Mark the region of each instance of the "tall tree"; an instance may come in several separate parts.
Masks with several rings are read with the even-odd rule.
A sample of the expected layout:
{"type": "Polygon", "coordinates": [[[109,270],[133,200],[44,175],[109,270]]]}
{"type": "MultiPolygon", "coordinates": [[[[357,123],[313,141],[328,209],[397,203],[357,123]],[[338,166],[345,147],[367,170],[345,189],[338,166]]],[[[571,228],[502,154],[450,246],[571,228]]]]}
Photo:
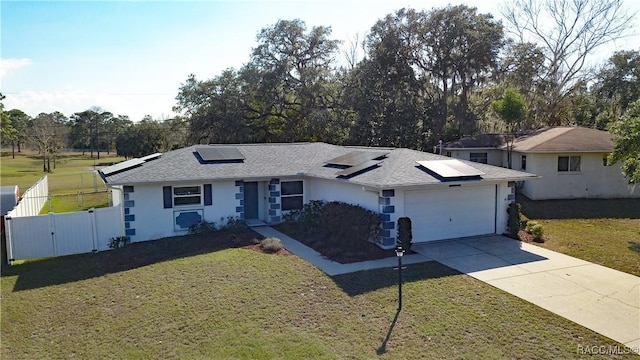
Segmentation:
{"type": "Polygon", "coordinates": [[[432,72],[434,85],[442,84],[440,88],[443,99],[444,113],[448,114],[446,97],[450,94],[452,101],[454,118],[461,134],[473,134],[475,130],[475,118],[468,110],[470,94],[475,87],[482,85],[489,79],[496,70],[498,55],[505,43],[502,25],[489,14],[478,14],[477,9],[463,5],[458,5],[433,10],[428,16],[425,23],[424,43],[419,50],[418,63],[426,72],[432,72]]]}
{"type": "Polygon", "coordinates": [[[234,143],[249,142],[260,133],[260,129],[254,127],[247,119],[250,100],[244,79],[234,69],[227,69],[220,75],[208,80],[198,81],[194,75],[190,75],[187,80],[181,87],[176,99],[178,103],[174,110],[184,113],[188,119],[188,132],[186,141],[193,143],[234,143]]]}
{"type": "Polygon", "coordinates": [[[366,40],[369,57],[358,64],[350,73],[346,80],[347,89],[344,93],[344,101],[357,115],[350,132],[349,143],[372,146],[389,146],[421,148],[420,121],[423,117],[422,85],[412,67],[411,52],[404,35],[406,23],[400,19],[406,14],[402,11],[394,15],[389,15],[375,24],[366,40]]]}
{"type": "MultiPolygon", "coordinates": [[[[428,148],[439,140],[448,137],[447,133],[475,133],[478,115],[471,111],[470,100],[474,89],[485,84],[495,71],[498,54],[504,43],[502,26],[488,14],[478,14],[476,9],[461,5],[420,12],[410,9],[402,9],[378,21],[372,28],[366,42],[368,57],[357,71],[365,70],[370,72],[361,83],[368,94],[379,93],[378,107],[388,113],[376,109],[380,117],[380,131],[403,128],[401,136],[412,142],[411,136],[416,135],[422,140],[417,144],[409,147],[428,148]],[[388,111],[397,116],[389,116],[388,111]]],[[[360,121],[372,121],[377,118],[365,119],[368,115],[364,98],[358,101],[363,112],[360,121]]]]}
{"type": "Polygon", "coordinates": [[[539,94],[544,95],[547,106],[545,113],[549,125],[556,125],[568,122],[565,102],[574,91],[588,82],[590,76],[589,57],[604,45],[629,34],[634,14],[626,10],[623,5],[623,0],[510,0],[503,6],[502,11],[511,32],[520,43],[532,42],[541,45],[545,59],[543,80],[546,84],[539,94]]]}
{"type": "Polygon", "coordinates": [[[521,129],[524,118],[525,119],[527,110],[525,101],[522,95],[512,88],[508,88],[501,99],[492,102],[492,109],[505,124],[508,131],[511,135],[507,142],[507,160],[508,168],[512,169],[512,157],[513,143],[515,139],[515,133],[521,129]]]}
{"type": "Polygon", "coordinates": [[[92,158],[95,150],[97,154],[97,158],[100,159],[100,149],[108,146],[108,142],[105,135],[108,134],[107,124],[113,116],[113,114],[95,106],[87,110],[73,114],[71,117],[72,122],[70,136],[71,143],[74,148],[83,150],[83,156],[86,149],[89,149],[92,158]]]}
{"type": "Polygon", "coordinates": [[[606,128],[607,124],[617,119],[622,116],[631,104],[640,98],[640,51],[621,51],[614,54],[600,70],[596,76],[596,80],[590,90],[593,97],[594,106],[593,115],[587,126],[593,126],[602,129],[606,128]]]}
{"type": "Polygon", "coordinates": [[[12,109],[7,112],[7,115],[11,121],[12,126],[16,129],[16,136],[12,144],[12,152],[15,152],[16,145],[19,153],[20,153],[22,149],[22,145],[26,141],[28,133],[27,132],[31,119],[29,115],[18,109],[12,109]]]}
{"type": "Polygon", "coordinates": [[[322,26],[313,27],[308,33],[304,21],[297,20],[280,20],[275,25],[262,29],[257,37],[258,45],[253,50],[250,61],[243,71],[253,88],[250,119],[254,122],[266,124],[266,141],[290,141],[315,139],[324,140],[330,138],[330,134],[315,134],[310,130],[319,128],[311,125],[311,119],[317,116],[316,112],[322,112],[333,107],[336,99],[335,87],[330,86],[332,63],[340,41],[330,39],[331,28],[322,26]]]}
{"type": "Polygon", "coordinates": [[[623,117],[610,124],[609,131],[614,137],[614,149],[608,158],[608,164],[612,165],[618,162],[622,163],[622,173],[626,176],[629,183],[635,186],[640,183],[640,100],[638,100],[630,105],[623,117]]]}
{"type": "Polygon", "coordinates": [[[132,125],[124,132],[119,135],[116,140],[116,149],[119,155],[128,158],[139,157],[151,154],[160,151],[164,141],[164,131],[161,124],[151,119],[151,117],[146,117],[141,122],[132,125]]]}
{"type": "Polygon", "coordinates": [[[53,158],[55,167],[55,158],[60,151],[65,147],[68,136],[65,131],[67,127],[65,123],[67,118],[59,112],[54,112],[49,114],[45,113],[40,113],[37,117],[32,120],[29,130],[29,140],[38,150],[43,160],[43,172],[51,172],[51,161],[53,158]]]}
{"type": "MultiPolygon", "coordinates": [[[[14,127],[11,119],[8,115],[4,110],[4,105],[2,102],[6,97],[0,92],[0,144],[4,145],[5,143],[10,142],[13,144],[18,138],[18,131],[14,127]]],[[[15,157],[15,153],[12,151],[12,157],[15,157]]]]}

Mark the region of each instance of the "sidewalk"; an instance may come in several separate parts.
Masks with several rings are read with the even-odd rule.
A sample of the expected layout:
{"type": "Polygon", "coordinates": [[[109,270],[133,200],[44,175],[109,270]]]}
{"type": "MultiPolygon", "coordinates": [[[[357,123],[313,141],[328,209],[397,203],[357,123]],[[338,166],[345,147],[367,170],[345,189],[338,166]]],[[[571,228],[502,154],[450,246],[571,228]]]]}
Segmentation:
{"type": "MultiPolygon", "coordinates": [[[[398,261],[396,257],[347,264],[343,264],[329,260],[319,253],[311,248],[268,226],[251,227],[253,230],[265,237],[274,237],[279,238],[287,250],[315,266],[330,276],[332,276],[366,270],[397,266],[398,261]]],[[[403,256],[402,264],[414,264],[433,260],[421,254],[413,254],[403,256]]]]}

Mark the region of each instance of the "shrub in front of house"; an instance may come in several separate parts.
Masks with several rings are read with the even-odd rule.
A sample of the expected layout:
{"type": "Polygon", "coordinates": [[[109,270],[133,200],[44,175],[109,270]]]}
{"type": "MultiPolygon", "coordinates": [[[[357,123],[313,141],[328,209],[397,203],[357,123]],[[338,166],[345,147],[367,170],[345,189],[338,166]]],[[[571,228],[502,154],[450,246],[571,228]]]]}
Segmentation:
{"type": "Polygon", "coordinates": [[[532,234],[533,228],[534,226],[538,225],[538,222],[536,221],[531,220],[526,222],[525,231],[530,234],[532,234]]]}
{"type": "Polygon", "coordinates": [[[204,234],[212,232],[217,230],[217,228],[214,222],[211,222],[203,221],[201,222],[193,225],[189,227],[188,232],[189,234],[193,235],[204,234]]]}
{"type": "Polygon", "coordinates": [[[533,234],[534,240],[534,241],[538,242],[542,242],[544,241],[543,237],[544,233],[544,229],[542,225],[540,224],[536,224],[532,226],[531,231],[532,236],[533,234]]]}
{"type": "Polygon", "coordinates": [[[119,237],[114,237],[110,238],[108,246],[112,249],[120,248],[125,246],[126,245],[130,242],[130,240],[128,236],[117,236],[119,237]]]}
{"type": "Polygon", "coordinates": [[[229,230],[234,232],[241,233],[249,230],[249,227],[244,219],[240,218],[241,217],[228,216],[226,219],[222,217],[220,219],[221,227],[220,225],[220,230],[229,230]]]}
{"type": "Polygon", "coordinates": [[[517,239],[518,233],[521,229],[521,205],[515,202],[510,204],[507,210],[508,214],[508,228],[509,234],[513,237],[517,239]]]}
{"type": "Polygon", "coordinates": [[[318,227],[315,231],[320,236],[324,238],[336,239],[341,242],[356,243],[360,241],[376,241],[380,235],[380,226],[381,222],[379,214],[357,205],[353,205],[341,202],[329,202],[324,206],[322,210],[318,227]]]}
{"type": "Polygon", "coordinates": [[[300,211],[293,212],[285,217],[285,224],[294,237],[330,258],[348,258],[354,256],[360,252],[367,246],[376,246],[368,242],[379,240],[381,221],[379,215],[360,206],[339,202],[312,201],[304,206],[300,211]]]}
{"type": "Polygon", "coordinates": [[[324,208],[326,206],[327,202],[320,200],[313,200],[303,205],[303,209],[293,210],[283,216],[283,220],[286,224],[297,227],[305,234],[309,235],[318,228],[320,227],[321,216],[324,208]]]}
{"type": "Polygon", "coordinates": [[[397,245],[401,246],[405,251],[411,250],[412,244],[412,228],[411,219],[408,217],[400,217],[397,222],[398,228],[397,245]]]}
{"type": "Polygon", "coordinates": [[[271,237],[270,238],[266,238],[260,241],[260,245],[261,249],[265,252],[271,253],[275,253],[283,249],[284,247],[280,239],[271,237]]]}

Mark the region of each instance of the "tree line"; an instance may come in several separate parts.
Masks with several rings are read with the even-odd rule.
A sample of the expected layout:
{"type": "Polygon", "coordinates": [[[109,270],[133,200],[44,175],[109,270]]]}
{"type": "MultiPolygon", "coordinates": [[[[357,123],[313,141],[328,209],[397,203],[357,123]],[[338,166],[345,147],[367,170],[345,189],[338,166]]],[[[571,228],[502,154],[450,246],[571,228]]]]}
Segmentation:
{"type": "MultiPolygon", "coordinates": [[[[640,98],[640,51],[617,51],[603,64],[591,64],[594,55],[615,40],[629,35],[634,15],[624,9],[622,0],[512,0],[502,7],[504,23],[467,5],[448,6],[429,10],[401,9],[377,21],[363,39],[357,37],[346,47],[331,36],[331,28],[324,26],[307,27],[302,20],[281,20],[260,30],[248,62],[238,69],[230,68],[209,79],[198,79],[191,74],[179,89],[174,110],[182,116],[160,122],[147,118],[135,124],[126,117],[95,109],[73,114],[66,124],[67,138],[72,147],[96,151],[114,149],[128,157],[199,143],[236,143],[318,141],[347,145],[388,146],[428,150],[440,142],[480,133],[516,133],[545,126],[574,125],[605,129],[621,119],[634,102],[640,98]]],[[[58,114],[42,114],[36,117],[50,129],[62,121],[58,114]]],[[[20,128],[21,115],[10,118],[20,128]]],[[[22,138],[15,139],[19,147],[22,138]]]]}
{"type": "MultiPolygon", "coordinates": [[[[100,159],[100,152],[108,154],[115,151],[119,155],[128,158],[138,157],[160,151],[168,151],[185,145],[187,128],[185,120],[179,117],[157,121],[146,115],[141,121],[135,123],[125,115],[115,115],[98,107],[75,113],[68,117],[59,112],[41,113],[33,118],[17,108],[4,112],[4,106],[0,101],[2,138],[3,147],[11,143],[13,157],[26,146],[33,148],[41,154],[43,161],[43,171],[50,172],[62,150],[73,149],[87,153],[90,157],[100,159]]],[[[0,93],[0,100],[5,98],[0,93]]]]}
{"type": "Polygon", "coordinates": [[[604,45],[627,35],[632,17],[624,12],[621,1],[573,0],[516,0],[503,10],[507,25],[466,5],[450,6],[424,11],[401,9],[379,20],[361,42],[357,38],[345,52],[347,65],[337,63],[341,42],[331,38],[331,28],[323,26],[308,28],[302,20],[282,20],[261,30],[249,61],[239,69],[228,69],[213,78],[201,80],[192,75],[180,86],[175,110],[185,115],[188,122],[188,142],[193,143],[219,143],[324,141],[337,144],[404,147],[427,150],[439,142],[484,132],[515,132],[544,126],[575,125],[606,129],[608,124],[622,115],[633,101],[639,99],[638,73],[640,69],[640,53],[635,51],[616,52],[603,66],[589,66],[589,58],[604,45]],[[518,101],[519,117],[504,116],[509,108],[499,107],[505,99],[518,101]]]}

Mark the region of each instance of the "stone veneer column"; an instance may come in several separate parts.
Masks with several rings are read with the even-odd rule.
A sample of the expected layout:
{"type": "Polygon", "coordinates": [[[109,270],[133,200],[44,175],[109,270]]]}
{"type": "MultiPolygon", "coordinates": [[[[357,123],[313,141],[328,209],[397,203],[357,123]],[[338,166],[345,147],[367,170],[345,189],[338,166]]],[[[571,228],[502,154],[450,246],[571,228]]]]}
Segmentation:
{"type": "Polygon", "coordinates": [[[132,193],[134,193],[134,186],[123,186],[123,205],[124,211],[125,231],[125,235],[130,238],[131,236],[135,236],[136,232],[135,227],[132,226],[135,221],[135,216],[133,213],[135,202],[132,198],[132,193]]]}
{"type": "Polygon", "coordinates": [[[237,215],[238,218],[243,219],[244,219],[244,182],[241,180],[237,180],[236,182],[235,180],[236,194],[235,192],[236,206],[235,211],[237,215]]]}
{"type": "Polygon", "coordinates": [[[269,223],[277,223],[281,222],[282,217],[281,202],[281,187],[279,179],[271,179],[268,186],[269,192],[268,196],[269,208],[268,212],[269,218],[269,223]]]}
{"type": "Polygon", "coordinates": [[[382,222],[380,231],[381,237],[380,245],[384,248],[390,248],[395,247],[396,241],[395,235],[396,235],[395,223],[396,221],[394,200],[395,194],[395,190],[393,189],[382,191],[382,196],[379,197],[379,210],[382,222]]]}

